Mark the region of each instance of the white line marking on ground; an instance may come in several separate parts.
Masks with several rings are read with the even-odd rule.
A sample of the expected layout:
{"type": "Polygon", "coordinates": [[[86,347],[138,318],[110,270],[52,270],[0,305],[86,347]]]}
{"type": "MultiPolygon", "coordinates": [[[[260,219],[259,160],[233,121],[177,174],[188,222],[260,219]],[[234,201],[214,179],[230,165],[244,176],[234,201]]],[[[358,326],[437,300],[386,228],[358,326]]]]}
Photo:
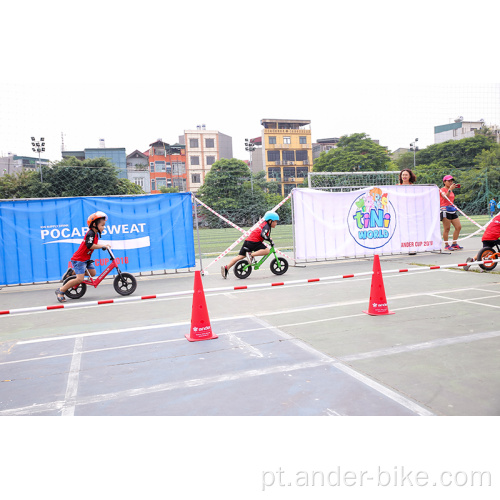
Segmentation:
{"type": "MultiPolygon", "coordinates": [[[[421,416],[435,415],[427,409],[408,399],[402,395],[387,387],[356,371],[352,368],[344,364],[335,358],[330,357],[322,353],[299,339],[294,339],[288,334],[269,324],[269,329],[275,333],[286,339],[293,339],[294,344],[319,358],[323,363],[329,361],[331,365],[354,378],[365,385],[366,385],[402,406],[421,416]]],[[[261,325],[266,322],[260,320],[261,325]]]]}
{"type": "Polygon", "coordinates": [[[361,353],[351,355],[341,356],[338,359],[343,362],[349,362],[386,356],[397,354],[412,352],[439,347],[472,342],[500,336],[500,331],[496,331],[494,332],[486,332],[428,341],[420,343],[407,345],[398,346],[361,353]]]}
{"type": "Polygon", "coordinates": [[[78,389],[83,345],[83,337],[75,338],[75,343],[72,360],[68,376],[68,380],[62,412],[62,416],[74,416],[75,408],[75,403],[78,389]]]}
{"type": "Polygon", "coordinates": [[[263,353],[258,349],[250,344],[244,341],[233,332],[229,332],[228,334],[229,341],[232,345],[236,345],[236,347],[241,348],[252,356],[255,357],[260,357],[260,358],[264,357],[263,353]]]}
{"type": "MultiPolygon", "coordinates": [[[[238,380],[255,377],[319,367],[325,365],[325,362],[312,361],[288,365],[279,365],[259,370],[247,370],[237,371],[232,373],[208,377],[175,382],[170,382],[148,387],[126,390],[86,397],[75,402],[76,406],[100,403],[118,399],[122,399],[137,396],[178,389],[198,387],[206,385],[238,380]]],[[[54,402],[45,404],[35,405],[0,411],[0,415],[17,415],[37,413],[56,408],[61,407],[61,402],[54,402]]]]}

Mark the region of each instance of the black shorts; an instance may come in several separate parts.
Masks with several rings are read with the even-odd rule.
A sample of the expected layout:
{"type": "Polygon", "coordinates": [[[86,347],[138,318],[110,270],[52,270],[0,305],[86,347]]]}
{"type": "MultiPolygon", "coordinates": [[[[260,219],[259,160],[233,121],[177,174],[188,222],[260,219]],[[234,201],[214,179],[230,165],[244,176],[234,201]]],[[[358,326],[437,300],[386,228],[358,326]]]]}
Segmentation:
{"type": "Polygon", "coordinates": [[[440,214],[440,219],[442,222],[443,218],[445,218],[449,220],[451,220],[458,219],[459,217],[457,213],[450,213],[445,211],[441,211],[440,214]]]}
{"type": "Polygon", "coordinates": [[[499,245],[500,243],[500,239],[496,239],[498,240],[484,240],[482,241],[483,247],[487,247],[492,248],[496,245],[499,245]]]}
{"type": "Polygon", "coordinates": [[[239,256],[240,255],[245,257],[247,252],[253,252],[258,250],[268,248],[261,242],[254,242],[245,240],[242,247],[239,252],[239,256]]]}

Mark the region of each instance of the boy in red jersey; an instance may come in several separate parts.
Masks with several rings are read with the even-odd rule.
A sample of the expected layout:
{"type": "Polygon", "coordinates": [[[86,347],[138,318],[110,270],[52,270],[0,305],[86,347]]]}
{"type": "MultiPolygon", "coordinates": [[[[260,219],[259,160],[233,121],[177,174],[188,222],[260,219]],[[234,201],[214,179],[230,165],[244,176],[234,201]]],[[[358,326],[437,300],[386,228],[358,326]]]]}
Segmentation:
{"type": "Polygon", "coordinates": [[[489,247],[493,248],[493,246],[500,243],[500,212],[493,219],[486,229],[482,237],[483,247],[489,247]]]}
{"type": "Polygon", "coordinates": [[[96,273],[95,267],[90,259],[94,249],[102,249],[111,248],[111,245],[99,245],[98,240],[106,224],[107,216],[104,212],[97,211],[89,216],[87,222],[89,229],[79,247],[72,257],[71,260],[76,277],[65,284],[55,291],[58,302],[66,302],[64,293],[70,288],[81,283],[84,279],[86,269],[88,269],[90,275],[93,277],[96,273]]]}
{"type": "Polygon", "coordinates": [[[276,227],[279,220],[279,215],[275,212],[269,211],[264,214],[264,221],[257,228],[252,231],[243,244],[238,255],[231,260],[228,265],[221,267],[221,273],[223,278],[226,279],[230,268],[240,260],[247,257],[249,263],[253,262],[253,258],[269,254],[270,251],[263,242],[264,240],[272,242],[270,237],[271,229],[276,227]]]}

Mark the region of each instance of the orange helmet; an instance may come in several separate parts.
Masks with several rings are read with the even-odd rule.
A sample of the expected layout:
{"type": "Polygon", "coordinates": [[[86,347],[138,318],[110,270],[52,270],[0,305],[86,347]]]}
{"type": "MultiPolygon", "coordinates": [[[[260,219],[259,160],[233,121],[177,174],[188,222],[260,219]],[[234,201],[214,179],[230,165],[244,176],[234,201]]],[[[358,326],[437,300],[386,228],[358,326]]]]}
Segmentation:
{"type": "Polygon", "coordinates": [[[105,221],[107,221],[107,216],[104,212],[100,211],[99,211],[92,214],[88,217],[87,222],[89,228],[92,227],[93,223],[99,219],[104,218],[105,221]]]}

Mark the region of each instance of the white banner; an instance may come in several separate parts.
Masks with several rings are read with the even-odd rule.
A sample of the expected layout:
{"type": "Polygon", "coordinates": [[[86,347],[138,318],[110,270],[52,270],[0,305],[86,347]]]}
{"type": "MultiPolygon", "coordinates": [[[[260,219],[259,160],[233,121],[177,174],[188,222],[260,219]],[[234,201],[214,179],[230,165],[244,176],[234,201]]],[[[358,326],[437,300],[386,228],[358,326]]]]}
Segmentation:
{"type": "Polygon", "coordinates": [[[294,218],[294,232],[296,259],[317,259],[370,256],[376,254],[419,252],[441,250],[441,226],[439,214],[439,191],[437,186],[423,185],[415,186],[381,186],[364,188],[357,191],[334,193],[310,189],[294,189],[292,198],[294,218]]]}

